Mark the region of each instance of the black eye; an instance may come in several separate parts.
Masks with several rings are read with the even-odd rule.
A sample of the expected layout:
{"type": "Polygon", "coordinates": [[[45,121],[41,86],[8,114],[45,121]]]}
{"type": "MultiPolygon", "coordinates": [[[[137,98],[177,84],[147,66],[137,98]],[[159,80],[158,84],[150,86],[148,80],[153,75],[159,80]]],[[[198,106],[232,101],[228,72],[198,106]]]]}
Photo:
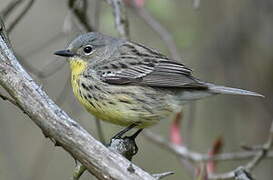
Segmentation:
{"type": "Polygon", "coordinates": [[[88,45],[89,46],[85,46],[83,50],[86,54],[90,54],[92,52],[93,48],[92,47],[88,45]]]}

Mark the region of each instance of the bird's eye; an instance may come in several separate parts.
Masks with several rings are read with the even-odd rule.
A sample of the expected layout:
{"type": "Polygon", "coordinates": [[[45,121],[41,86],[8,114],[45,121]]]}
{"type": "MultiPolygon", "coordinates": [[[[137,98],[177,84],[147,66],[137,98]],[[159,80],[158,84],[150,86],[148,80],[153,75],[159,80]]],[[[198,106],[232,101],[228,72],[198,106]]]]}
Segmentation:
{"type": "Polygon", "coordinates": [[[88,45],[84,47],[83,50],[85,54],[90,54],[93,50],[93,48],[89,45],[88,45]]]}

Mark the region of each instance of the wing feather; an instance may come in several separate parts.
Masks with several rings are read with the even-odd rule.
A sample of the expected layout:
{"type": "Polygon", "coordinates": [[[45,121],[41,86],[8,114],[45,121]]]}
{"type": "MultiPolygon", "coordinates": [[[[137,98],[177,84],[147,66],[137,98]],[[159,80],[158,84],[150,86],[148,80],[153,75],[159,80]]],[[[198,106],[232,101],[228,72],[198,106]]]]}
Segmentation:
{"type": "Polygon", "coordinates": [[[117,51],[116,55],[113,56],[109,63],[109,60],[102,63],[103,65],[98,66],[96,70],[103,81],[110,84],[117,84],[121,85],[126,84],[136,84],[154,87],[178,87],[185,88],[189,87],[198,88],[205,87],[205,85],[194,78],[191,74],[192,70],[188,68],[184,65],[178,62],[170,60],[165,56],[154,50],[148,48],[142,45],[130,42],[126,42],[121,44],[117,51]]]}

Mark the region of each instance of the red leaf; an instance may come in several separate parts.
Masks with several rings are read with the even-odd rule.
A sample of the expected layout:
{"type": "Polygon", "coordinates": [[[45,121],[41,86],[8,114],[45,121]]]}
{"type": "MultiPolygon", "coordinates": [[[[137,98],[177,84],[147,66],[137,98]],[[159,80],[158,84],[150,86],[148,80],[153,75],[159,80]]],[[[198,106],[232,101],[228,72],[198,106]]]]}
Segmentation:
{"type": "MultiPolygon", "coordinates": [[[[223,146],[223,141],[221,137],[220,137],[216,139],[213,144],[212,148],[208,153],[209,156],[212,157],[215,155],[216,155],[220,153],[223,146]]],[[[206,167],[207,165],[207,171],[208,173],[212,173],[215,172],[216,166],[217,165],[215,161],[211,160],[209,162],[208,160],[206,167]]]]}
{"type": "Polygon", "coordinates": [[[182,145],[182,141],[183,142],[180,130],[181,130],[180,126],[182,118],[182,112],[180,112],[176,114],[174,119],[170,127],[170,140],[173,144],[182,145]]]}

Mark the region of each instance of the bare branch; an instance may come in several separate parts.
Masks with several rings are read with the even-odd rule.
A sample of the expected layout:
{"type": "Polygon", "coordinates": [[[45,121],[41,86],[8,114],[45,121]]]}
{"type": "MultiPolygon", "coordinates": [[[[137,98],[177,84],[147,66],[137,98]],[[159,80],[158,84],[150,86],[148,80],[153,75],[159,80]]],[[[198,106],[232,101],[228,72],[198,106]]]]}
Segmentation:
{"type": "MultiPolygon", "coordinates": [[[[204,154],[195,152],[188,149],[184,146],[175,145],[170,143],[159,136],[152,133],[148,131],[144,131],[143,133],[145,137],[151,141],[152,142],[170,151],[181,158],[190,160],[194,162],[202,162],[211,160],[218,161],[224,161],[248,159],[257,155],[258,151],[248,151],[240,152],[228,153],[224,153],[213,156],[209,156],[208,154],[204,154]]],[[[273,151],[269,151],[271,152],[268,152],[266,157],[271,158],[273,158],[273,151]]]]}
{"type": "Polygon", "coordinates": [[[0,84],[10,95],[26,113],[30,118],[34,122],[40,127],[46,137],[49,137],[53,139],[76,159],[80,161],[88,170],[91,173],[99,179],[118,179],[122,180],[133,179],[154,179],[151,175],[132,164],[120,155],[111,151],[97,141],[85,130],[54,103],[26,72],[18,62],[13,52],[4,37],[3,32],[4,28],[1,27],[0,36],[0,84]],[[133,171],[128,171],[128,167],[132,167],[133,171]]]}
{"type": "Polygon", "coordinates": [[[153,29],[165,43],[171,54],[172,58],[176,60],[180,60],[181,59],[180,54],[179,54],[175,43],[173,39],[171,34],[152,16],[150,14],[147,10],[142,7],[136,7],[134,8],[137,14],[153,29]]]}
{"type": "Polygon", "coordinates": [[[239,167],[235,170],[234,174],[235,180],[254,180],[254,179],[251,174],[247,172],[244,168],[240,167],[239,167]]]}
{"type": "Polygon", "coordinates": [[[17,9],[15,8],[19,6],[17,5],[19,5],[25,0],[12,0],[0,13],[0,17],[1,15],[4,21],[11,13],[12,13],[14,9],[17,9]]]}
{"type": "Polygon", "coordinates": [[[7,32],[10,33],[14,28],[26,14],[32,6],[33,5],[35,0],[29,0],[29,1],[24,8],[21,13],[18,14],[16,18],[7,29],[7,32]]]}
{"type": "Polygon", "coordinates": [[[219,174],[210,174],[208,175],[208,179],[214,180],[229,179],[236,177],[235,176],[234,171],[232,171],[228,172],[219,174]]]}
{"type": "Polygon", "coordinates": [[[101,0],[95,0],[95,4],[93,14],[94,20],[94,24],[93,22],[94,29],[95,31],[99,31],[100,22],[100,18],[101,4],[101,0]]]}
{"type": "Polygon", "coordinates": [[[211,156],[207,154],[203,154],[195,152],[189,150],[184,146],[177,145],[169,143],[159,136],[154,134],[150,132],[145,131],[144,136],[158,145],[167,149],[181,158],[190,160],[194,162],[200,162],[212,160],[216,161],[239,160],[253,158],[251,161],[244,166],[239,167],[231,171],[226,173],[216,174],[209,173],[208,176],[209,179],[227,179],[234,178],[240,180],[251,180],[253,179],[250,173],[253,169],[255,167],[259,164],[263,158],[273,158],[273,151],[269,151],[273,144],[273,124],[272,122],[269,136],[267,141],[260,149],[254,148],[250,151],[240,152],[228,153],[224,153],[211,156]]]}
{"type": "Polygon", "coordinates": [[[68,0],[68,5],[71,10],[75,16],[76,16],[79,21],[84,27],[87,31],[88,32],[94,31],[93,30],[93,28],[90,23],[87,15],[88,3],[88,1],[86,0],[78,1],[80,0],[68,0]]]}
{"type": "Polygon", "coordinates": [[[129,22],[128,20],[125,6],[122,0],[105,0],[108,4],[112,6],[115,19],[115,24],[116,28],[119,33],[120,36],[125,39],[129,39],[129,22]]]}
{"type": "Polygon", "coordinates": [[[257,151],[256,149],[258,148],[253,148],[256,150],[254,155],[253,159],[244,166],[241,166],[232,171],[226,173],[218,174],[209,174],[209,179],[227,179],[234,178],[237,180],[253,180],[253,179],[250,173],[253,169],[255,167],[261,162],[263,158],[267,157],[271,157],[272,154],[273,153],[268,151],[272,148],[273,142],[273,122],[272,122],[270,130],[268,139],[267,142],[257,151]]]}
{"type": "Polygon", "coordinates": [[[151,176],[155,177],[155,179],[159,180],[163,178],[174,174],[173,172],[165,172],[163,173],[154,174],[151,176]]]}
{"type": "Polygon", "coordinates": [[[235,180],[254,180],[249,172],[246,171],[245,168],[241,167],[239,167],[234,170],[226,173],[218,174],[210,174],[208,175],[208,179],[215,180],[228,179],[235,178],[235,180]]]}
{"type": "Polygon", "coordinates": [[[246,166],[246,169],[249,171],[251,171],[254,167],[258,165],[261,160],[265,157],[266,157],[270,149],[272,148],[273,144],[273,121],[271,124],[269,135],[267,141],[262,147],[257,155],[253,158],[253,160],[249,162],[246,166]]]}

